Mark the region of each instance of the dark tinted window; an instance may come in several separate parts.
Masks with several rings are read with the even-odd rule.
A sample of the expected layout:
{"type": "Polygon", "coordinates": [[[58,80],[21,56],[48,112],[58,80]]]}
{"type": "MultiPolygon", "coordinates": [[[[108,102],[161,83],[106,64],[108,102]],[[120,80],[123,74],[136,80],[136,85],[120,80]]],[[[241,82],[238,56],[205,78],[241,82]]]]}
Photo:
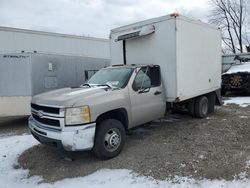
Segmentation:
{"type": "Polygon", "coordinates": [[[154,87],[160,86],[161,82],[161,80],[160,67],[158,66],[154,66],[156,67],[151,67],[150,70],[151,86],[154,87]]]}
{"type": "Polygon", "coordinates": [[[85,77],[85,81],[89,80],[98,70],[85,70],[84,73],[85,77]]]}
{"type": "Polygon", "coordinates": [[[135,91],[138,91],[139,89],[143,89],[147,88],[160,86],[161,82],[160,75],[160,68],[157,66],[153,67],[144,67],[139,70],[134,81],[133,86],[132,86],[135,91]]]}

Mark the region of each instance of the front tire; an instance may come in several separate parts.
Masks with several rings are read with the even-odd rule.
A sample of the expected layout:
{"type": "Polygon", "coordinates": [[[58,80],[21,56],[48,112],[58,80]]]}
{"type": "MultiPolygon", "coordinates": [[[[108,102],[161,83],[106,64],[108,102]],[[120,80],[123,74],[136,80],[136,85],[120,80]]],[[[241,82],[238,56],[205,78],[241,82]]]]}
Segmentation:
{"type": "Polygon", "coordinates": [[[109,159],[117,156],[121,151],[125,143],[125,139],[126,135],[125,130],[123,125],[120,121],[113,119],[107,119],[100,123],[97,128],[95,137],[95,141],[93,150],[96,156],[101,159],[109,159]]]}

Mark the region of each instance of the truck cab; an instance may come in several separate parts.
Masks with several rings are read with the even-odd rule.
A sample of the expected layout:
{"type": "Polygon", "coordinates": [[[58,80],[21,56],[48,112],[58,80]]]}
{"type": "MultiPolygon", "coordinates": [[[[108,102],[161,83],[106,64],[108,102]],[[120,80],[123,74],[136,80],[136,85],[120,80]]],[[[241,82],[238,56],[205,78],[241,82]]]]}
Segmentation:
{"type": "Polygon", "coordinates": [[[42,143],[66,150],[70,151],[85,150],[93,149],[98,157],[105,159],[113,157],[119,154],[124,144],[126,130],[164,116],[166,107],[165,98],[161,82],[160,69],[159,65],[117,65],[105,68],[99,71],[86,83],[77,88],[67,88],[56,90],[38,95],[33,97],[31,105],[32,115],[29,120],[29,126],[32,133],[35,138],[42,143]]]}

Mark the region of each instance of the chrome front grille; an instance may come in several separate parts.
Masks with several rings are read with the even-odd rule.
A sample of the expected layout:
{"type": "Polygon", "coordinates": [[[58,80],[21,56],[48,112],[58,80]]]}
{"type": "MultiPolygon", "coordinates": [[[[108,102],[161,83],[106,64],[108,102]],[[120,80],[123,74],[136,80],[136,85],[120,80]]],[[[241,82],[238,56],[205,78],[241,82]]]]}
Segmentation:
{"type": "Polygon", "coordinates": [[[55,114],[59,114],[60,112],[60,108],[53,107],[43,106],[31,103],[31,108],[37,111],[42,111],[46,113],[55,114]]]}
{"type": "Polygon", "coordinates": [[[33,118],[37,121],[43,124],[51,126],[60,127],[60,121],[58,120],[48,118],[44,117],[40,117],[37,115],[33,113],[32,114],[33,118]]]}
{"type": "Polygon", "coordinates": [[[40,105],[35,104],[31,104],[31,113],[34,120],[40,124],[40,126],[47,128],[56,130],[60,130],[64,125],[64,108],[52,107],[40,105]]]}

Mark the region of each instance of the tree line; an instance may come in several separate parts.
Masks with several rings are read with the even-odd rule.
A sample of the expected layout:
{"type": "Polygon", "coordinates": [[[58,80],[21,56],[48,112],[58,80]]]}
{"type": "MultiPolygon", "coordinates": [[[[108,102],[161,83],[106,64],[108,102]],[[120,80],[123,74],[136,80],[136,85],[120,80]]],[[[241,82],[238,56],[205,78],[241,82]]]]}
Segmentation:
{"type": "Polygon", "coordinates": [[[222,34],[223,48],[223,53],[237,53],[250,52],[250,0],[210,0],[211,8],[212,8],[209,17],[209,22],[217,26],[221,29],[222,34]]]}

